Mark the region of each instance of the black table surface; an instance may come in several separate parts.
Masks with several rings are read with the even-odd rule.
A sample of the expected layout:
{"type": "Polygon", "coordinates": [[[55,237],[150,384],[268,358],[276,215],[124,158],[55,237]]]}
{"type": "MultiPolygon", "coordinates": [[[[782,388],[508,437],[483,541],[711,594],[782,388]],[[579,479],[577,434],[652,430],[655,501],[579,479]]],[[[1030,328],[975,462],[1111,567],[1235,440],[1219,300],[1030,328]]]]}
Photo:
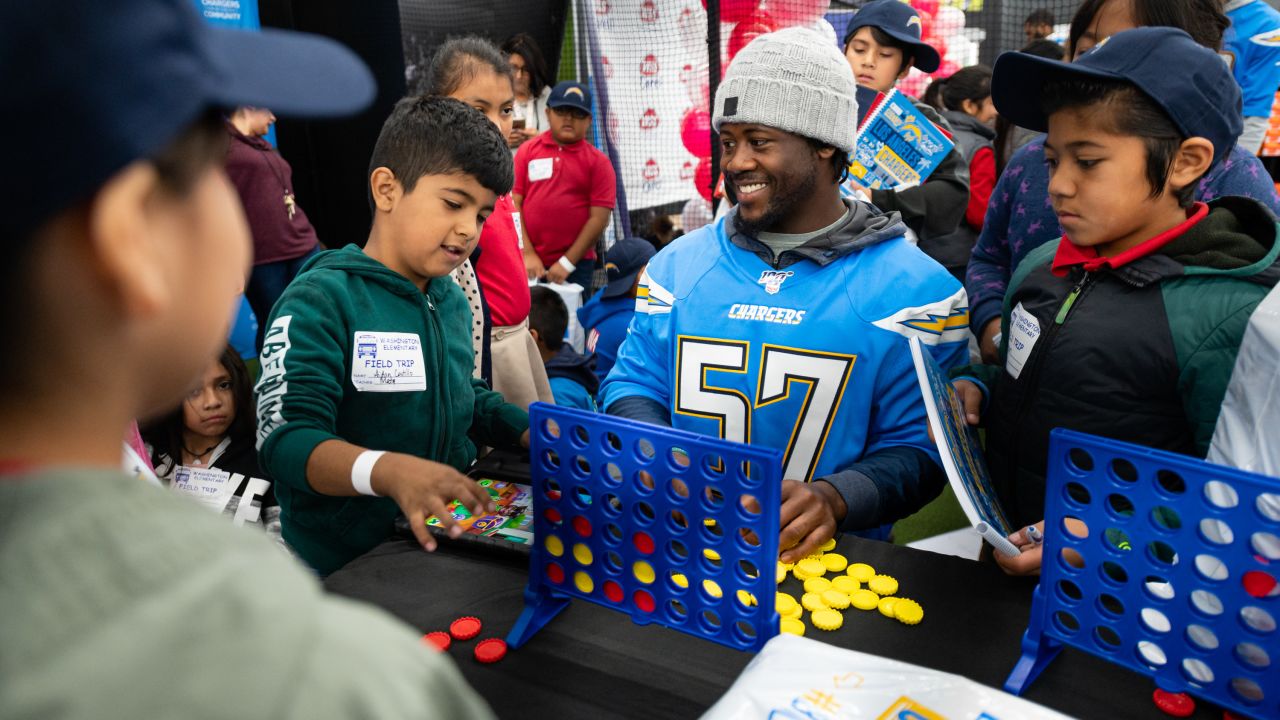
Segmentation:
{"type": "MultiPolygon", "coordinates": [[[[753,656],[655,625],[635,626],[627,616],[584,601],[575,601],[525,645],[494,665],[481,665],[470,654],[476,642],[455,643],[449,652],[466,678],[502,718],[601,718],[606,717],[695,718],[721,698],[753,656]]],[[[1034,580],[1006,576],[994,565],[846,536],[836,549],[852,562],[864,562],[900,580],[899,595],[919,601],[926,617],[918,626],[906,626],[872,611],[847,610],[842,629],[824,633],[808,625],[806,636],[839,646],[957,674],[999,689],[1020,655],[1020,641],[1029,616],[1034,580]]],[[[485,624],[481,637],[505,637],[522,611],[528,561],[508,553],[445,544],[436,553],[427,553],[408,541],[389,540],[326,579],[329,591],[377,604],[423,632],[446,629],[455,618],[472,614],[485,624]]],[[[1152,680],[1068,647],[1029,688],[1026,699],[1080,718],[1168,718],[1152,705],[1152,680]]],[[[1222,714],[1199,701],[1195,718],[1222,718],[1222,714]]],[[[799,582],[790,577],[781,588],[799,598],[799,582]]]]}

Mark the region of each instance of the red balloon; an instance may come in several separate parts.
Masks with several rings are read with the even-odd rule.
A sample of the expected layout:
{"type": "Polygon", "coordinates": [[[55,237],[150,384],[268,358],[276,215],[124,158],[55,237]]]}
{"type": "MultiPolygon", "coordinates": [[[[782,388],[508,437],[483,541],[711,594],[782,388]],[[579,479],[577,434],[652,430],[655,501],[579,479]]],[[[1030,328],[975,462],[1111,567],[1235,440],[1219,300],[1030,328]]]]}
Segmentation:
{"type": "Polygon", "coordinates": [[[932,16],[938,12],[940,5],[939,0],[912,0],[911,5],[919,12],[923,13],[927,12],[932,16]]]}
{"type": "Polygon", "coordinates": [[[956,73],[960,68],[956,63],[950,60],[944,60],[936,71],[930,74],[930,76],[936,79],[947,78],[956,73]]]}
{"type": "Polygon", "coordinates": [[[710,202],[712,198],[713,190],[711,185],[712,181],[712,163],[710,157],[703,157],[699,162],[695,172],[694,181],[695,186],[698,192],[706,201],[710,202]]]}
{"type": "Polygon", "coordinates": [[[785,2],[769,4],[770,11],[776,20],[779,28],[799,25],[806,26],[811,24],[823,16],[830,6],[830,0],[786,0],[785,2]]]}
{"type": "MultiPolygon", "coordinates": [[[[720,0],[720,19],[722,23],[736,23],[746,19],[756,12],[762,0],[720,0]]],[[[707,8],[707,0],[702,0],[703,8],[707,8]]]]}
{"type": "Polygon", "coordinates": [[[924,40],[938,52],[940,58],[946,58],[949,48],[945,40],[939,37],[931,37],[924,40]]]}
{"type": "Polygon", "coordinates": [[[711,153],[711,117],[708,111],[701,109],[693,109],[685,113],[681,123],[681,139],[684,146],[689,153],[700,158],[710,157],[711,153]]]}
{"type": "MultiPolygon", "coordinates": [[[[728,59],[731,62],[738,52],[759,35],[770,33],[778,29],[776,23],[768,13],[760,12],[737,24],[730,34],[727,45],[728,59]]],[[[728,63],[724,63],[726,71],[728,63]]]]}

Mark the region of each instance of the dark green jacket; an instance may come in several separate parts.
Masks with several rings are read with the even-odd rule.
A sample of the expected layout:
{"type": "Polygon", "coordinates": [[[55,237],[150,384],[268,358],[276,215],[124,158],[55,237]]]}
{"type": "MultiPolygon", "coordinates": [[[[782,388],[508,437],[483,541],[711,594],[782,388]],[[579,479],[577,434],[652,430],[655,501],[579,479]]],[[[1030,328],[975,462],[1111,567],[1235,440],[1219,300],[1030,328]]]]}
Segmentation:
{"type": "Polygon", "coordinates": [[[1210,203],[1209,215],[1156,253],[1118,268],[1088,273],[1077,267],[1061,278],[1050,272],[1058,242],[1047,243],[1028,256],[1014,276],[1004,302],[1001,365],[964,368],[952,374],[976,377],[987,386],[989,402],[985,413],[988,464],[1000,498],[1015,527],[1042,520],[1050,430],[1063,427],[1198,457],[1206,456],[1242,336],[1253,310],[1280,277],[1276,218],[1256,201],[1229,196],[1210,203]],[[1040,333],[1016,380],[1009,370],[1010,311],[1020,305],[1039,323],[1040,333]]]}
{"type": "Polygon", "coordinates": [[[261,357],[262,376],[256,387],[259,453],[264,468],[276,479],[284,540],[321,574],[329,574],[390,536],[399,507],[389,498],[324,496],[313,491],[305,475],[306,462],[316,445],[337,438],[366,448],[411,454],[465,470],[475,458],[478,445],[513,446],[528,426],[527,414],[471,376],[473,365],[470,313],[463,293],[448,276],[430,281],[424,294],[406,279],[352,246],[319,254],[303,268],[273,309],[261,357]],[[420,337],[426,378],[426,391],[376,392],[358,391],[352,381],[356,333],[412,333],[420,337]]]}

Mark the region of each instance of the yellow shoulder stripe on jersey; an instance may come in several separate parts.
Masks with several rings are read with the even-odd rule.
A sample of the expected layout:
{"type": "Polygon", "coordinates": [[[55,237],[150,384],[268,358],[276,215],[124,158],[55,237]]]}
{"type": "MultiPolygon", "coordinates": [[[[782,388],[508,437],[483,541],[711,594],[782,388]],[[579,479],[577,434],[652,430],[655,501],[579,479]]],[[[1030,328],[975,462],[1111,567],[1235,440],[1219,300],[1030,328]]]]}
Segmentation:
{"type": "Polygon", "coordinates": [[[914,307],[904,308],[887,317],[872,323],[877,327],[909,338],[918,337],[923,344],[935,346],[941,344],[967,341],[969,328],[969,310],[967,296],[963,288],[951,296],[935,303],[914,307]]]}

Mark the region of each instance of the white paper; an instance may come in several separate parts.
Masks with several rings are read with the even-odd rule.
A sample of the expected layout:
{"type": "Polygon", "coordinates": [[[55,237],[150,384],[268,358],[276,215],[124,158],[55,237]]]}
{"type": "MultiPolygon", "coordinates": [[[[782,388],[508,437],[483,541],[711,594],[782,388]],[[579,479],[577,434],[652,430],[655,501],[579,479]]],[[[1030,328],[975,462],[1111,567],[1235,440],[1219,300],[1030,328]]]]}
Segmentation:
{"type": "Polygon", "coordinates": [[[552,177],[554,164],[554,158],[538,158],[540,159],[531,160],[528,165],[528,178],[531,182],[545,180],[552,177]]]}
{"type": "Polygon", "coordinates": [[[175,490],[192,498],[216,512],[222,512],[236,486],[231,482],[229,473],[215,468],[207,468],[188,466],[180,466],[175,473],[173,484],[175,490]]]}
{"type": "Polygon", "coordinates": [[[1019,303],[1012,311],[1010,319],[1009,338],[1007,350],[1006,369],[1014,379],[1018,379],[1041,333],[1041,328],[1038,320],[1019,303]]]}
{"type": "Polygon", "coordinates": [[[421,338],[413,333],[357,331],[354,335],[351,378],[352,384],[360,392],[406,392],[427,390],[421,338]]]}

